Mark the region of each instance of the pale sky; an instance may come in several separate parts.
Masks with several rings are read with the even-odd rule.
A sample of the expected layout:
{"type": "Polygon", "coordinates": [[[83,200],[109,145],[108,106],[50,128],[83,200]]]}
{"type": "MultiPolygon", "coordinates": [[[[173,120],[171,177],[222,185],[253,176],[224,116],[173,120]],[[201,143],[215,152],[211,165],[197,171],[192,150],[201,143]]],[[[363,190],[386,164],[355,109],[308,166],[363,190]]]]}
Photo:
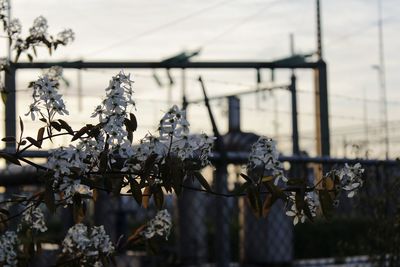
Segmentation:
{"type": "MultiPolygon", "coordinates": [[[[295,52],[300,53],[309,53],[316,50],[314,0],[256,0],[204,1],[186,0],[150,0],[144,1],[124,0],[12,0],[12,15],[20,19],[26,32],[36,16],[43,15],[48,19],[50,33],[55,33],[65,28],[72,28],[76,36],[75,42],[70,46],[60,48],[51,58],[43,48],[36,61],[55,60],[122,60],[131,61],[164,59],[185,50],[202,49],[200,56],[193,60],[254,60],[267,61],[289,56],[289,34],[293,33],[295,37],[295,52]]],[[[381,144],[376,142],[382,138],[379,125],[379,92],[377,72],[372,67],[378,60],[377,0],[321,0],[322,13],[324,56],[328,65],[332,143],[332,155],[343,156],[343,142],[356,143],[364,139],[364,116],[367,115],[373,156],[382,156],[381,144]],[[368,100],[365,113],[362,99],[365,95],[368,100]]],[[[278,138],[279,146],[285,154],[290,154],[290,96],[288,92],[277,92],[273,95],[267,94],[258,101],[254,95],[242,98],[242,128],[246,131],[251,131],[278,138]],[[274,123],[274,109],[278,110],[278,129],[274,123]]],[[[384,41],[389,119],[391,123],[392,157],[398,157],[400,136],[396,131],[399,121],[396,115],[400,110],[400,92],[396,89],[400,81],[399,27],[400,0],[383,0],[384,41]]],[[[167,88],[158,88],[151,76],[153,72],[146,70],[124,70],[134,75],[139,123],[143,126],[137,138],[148,130],[153,131],[158,120],[166,109],[167,88]]],[[[65,71],[72,86],[63,89],[74,115],[72,120],[77,127],[88,121],[91,112],[101,97],[108,80],[117,70],[107,71],[90,70],[82,72],[83,108],[80,112],[77,108],[77,71],[65,71]]],[[[228,70],[208,71],[196,70],[187,72],[189,99],[196,99],[201,96],[200,86],[195,80],[200,73],[206,82],[210,95],[219,95],[254,88],[256,73],[250,70],[228,70]]],[[[311,71],[298,71],[300,136],[300,147],[313,155],[314,112],[312,75],[311,71]]],[[[188,109],[193,131],[210,131],[210,124],[202,104],[188,109]]],[[[226,102],[213,102],[221,132],[226,132],[226,102]]],[[[39,71],[23,72],[18,76],[18,90],[24,90],[28,81],[40,75],[39,71]]],[[[18,114],[24,115],[29,99],[29,92],[22,91],[18,95],[18,114]]],[[[172,73],[177,83],[173,90],[174,101],[179,103],[181,94],[179,70],[172,73]]],[[[275,84],[288,84],[290,71],[278,71],[276,75],[275,84]]],[[[262,73],[264,82],[270,83],[270,73],[265,69],[262,73]]],[[[165,71],[157,71],[162,80],[166,81],[165,71]]],[[[348,148],[347,156],[355,156],[348,148]]],[[[1,105],[0,112],[5,112],[1,105]]]]}

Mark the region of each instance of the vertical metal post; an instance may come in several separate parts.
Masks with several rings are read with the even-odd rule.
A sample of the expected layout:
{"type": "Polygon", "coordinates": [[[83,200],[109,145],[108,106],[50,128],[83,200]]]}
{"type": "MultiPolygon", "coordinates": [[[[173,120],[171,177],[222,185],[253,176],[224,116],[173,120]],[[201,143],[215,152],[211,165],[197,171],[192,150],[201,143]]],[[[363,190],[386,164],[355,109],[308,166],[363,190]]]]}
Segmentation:
{"type": "Polygon", "coordinates": [[[326,64],[323,60],[322,39],[321,15],[320,0],[316,0],[316,17],[317,39],[317,46],[318,66],[315,72],[315,102],[316,124],[316,137],[317,143],[316,145],[317,155],[322,156],[329,156],[330,154],[329,122],[328,101],[327,76],[327,69],[326,64]]]}
{"type": "MultiPolygon", "coordinates": [[[[217,195],[216,200],[216,243],[215,247],[216,259],[216,267],[228,267],[230,262],[230,238],[229,231],[229,208],[227,203],[228,199],[223,197],[218,197],[217,195]]],[[[221,193],[225,194],[228,192],[227,185],[227,173],[226,164],[222,163],[218,163],[216,166],[215,176],[215,191],[221,193]]]]}
{"type": "Polygon", "coordinates": [[[364,87],[363,94],[363,114],[364,122],[365,146],[366,155],[365,153],[366,158],[368,158],[369,150],[369,136],[368,117],[368,110],[367,101],[366,96],[367,98],[366,90],[364,87]]]}
{"type": "Polygon", "coordinates": [[[188,104],[186,94],[186,69],[183,68],[182,71],[182,109],[185,110],[187,109],[188,104]]]}
{"type": "Polygon", "coordinates": [[[318,67],[316,71],[316,81],[317,85],[316,90],[316,104],[317,126],[317,149],[318,155],[326,156],[330,156],[330,142],[329,119],[328,97],[327,74],[327,68],[326,63],[321,59],[318,63],[318,67]]]}
{"type": "Polygon", "coordinates": [[[317,35],[317,51],[318,59],[322,59],[323,58],[322,43],[322,34],[321,23],[320,0],[316,0],[316,17],[317,35]]]}
{"type": "Polygon", "coordinates": [[[256,91],[255,95],[256,99],[256,109],[259,110],[260,108],[260,102],[259,93],[261,85],[261,73],[260,69],[257,69],[256,72],[256,76],[257,82],[256,87],[256,91]]]}
{"type": "MultiPolygon", "coordinates": [[[[216,267],[228,267],[230,260],[230,249],[229,220],[228,199],[223,197],[216,197],[216,235],[216,244],[215,248],[216,256],[216,267]]],[[[215,177],[215,191],[224,194],[228,193],[227,182],[227,158],[222,137],[220,134],[213,114],[211,108],[204,83],[201,77],[198,78],[201,85],[204,96],[205,104],[209,113],[210,118],[215,138],[215,150],[220,153],[221,157],[220,161],[216,164],[215,177]]]]}
{"type": "Polygon", "coordinates": [[[174,83],[174,81],[169,68],[165,71],[167,71],[167,76],[169,81],[167,91],[167,103],[169,109],[172,105],[172,102],[173,98],[172,91],[174,83]]]}
{"type": "Polygon", "coordinates": [[[382,0],[378,0],[378,23],[379,45],[379,68],[378,68],[380,88],[381,92],[381,101],[382,123],[384,134],[385,155],[386,159],[389,159],[389,148],[390,150],[389,141],[389,130],[388,123],[387,100],[386,86],[385,69],[384,52],[383,33],[382,10],[382,0]]]}
{"type": "MultiPolygon", "coordinates": [[[[297,102],[296,77],[294,69],[292,69],[291,76],[291,82],[290,86],[292,111],[292,149],[293,155],[300,155],[299,142],[298,123],[297,102]]],[[[291,56],[295,56],[294,39],[294,35],[290,33],[290,50],[291,56]]]]}
{"type": "Polygon", "coordinates": [[[300,154],[299,143],[298,122],[297,103],[296,82],[296,77],[294,73],[292,73],[291,78],[291,82],[290,86],[292,107],[292,145],[293,155],[298,155],[300,154]]]}
{"type": "Polygon", "coordinates": [[[228,113],[229,117],[229,121],[228,125],[229,129],[229,132],[239,132],[240,130],[240,100],[238,97],[234,96],[229,96],[228,99],[228,108],[229,112],[228,113]]]}
{"type": "MultiPolygon", "coordinates": [[[[8,67],[8,71],[5,72],[5,93],[7,97],[5,107],[5,136],[11,136],[16,137],[16,68],[12,62],[8,67]]],[[[11,142],[6,142],[6,149],[11,153],[15,152],[16,148],[16,144],[11,142]]]]}

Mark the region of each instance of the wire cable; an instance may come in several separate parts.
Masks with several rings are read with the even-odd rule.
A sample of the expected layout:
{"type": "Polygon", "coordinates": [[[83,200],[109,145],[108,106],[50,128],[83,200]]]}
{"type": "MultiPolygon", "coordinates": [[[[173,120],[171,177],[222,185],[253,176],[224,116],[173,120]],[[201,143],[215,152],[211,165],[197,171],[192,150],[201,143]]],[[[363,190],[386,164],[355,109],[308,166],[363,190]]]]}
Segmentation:
{"type": "Polygon", "coordinates": [[[240,22],[235,23],[223,31],[212,38],[206,41],[200,45],[200,49],[202,50],[207,46],[213,43],[214,43],[220,39],[224,36],[236,30],[242,26],[256,18],[258,15],[262,14],[265,10],[283,2],[282,0],[274,0],[276,1],[269,2],[267,5],[248,16],[245,17],[239,21],[240,22]]]}
{"type": "Polygon", "coordinates": [[[173,20],[150,29],[142,32],[135,36],[132,36],[115,42],[107,46],[89,53],[87,56],[91,56],[96,55],[107,50],[115,49],[116,48],[132,40],[136,40],[145,36],[147,36],[155,33],[159,31],[177,24],[189,19],[190,19],[203,13],[219,7],[228,3],[231,3],[237,0],[225,0],[219,2],[215,4],[201,9],[186,15],[173,20]]]}

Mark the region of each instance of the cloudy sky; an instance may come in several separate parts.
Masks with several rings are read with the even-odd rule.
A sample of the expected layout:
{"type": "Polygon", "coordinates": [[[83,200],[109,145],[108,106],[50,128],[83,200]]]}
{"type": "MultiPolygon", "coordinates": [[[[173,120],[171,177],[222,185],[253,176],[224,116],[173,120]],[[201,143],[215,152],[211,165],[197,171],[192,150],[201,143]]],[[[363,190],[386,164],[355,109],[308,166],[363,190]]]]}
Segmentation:
{"type": "MultiPolygon", "coordinates": [[[[232,0],[228,1],[156,0],[139,1],[135,0],[12,0],[12,15],[20,19],[26,31],[38,15],[45,15],[50,26],[48,31],[55,33],[65,28],[73,28],[76,38],[73,44],[58,51],[51,58],[44,50],[40,52],[37,61],[52,60],[124,60],[128,61],[145,60],[160,60],[174,55],[184,50],[201,49],[201,53],[195,60],[257,60],[268,61],[289,56],[289,33],[295,34],[295,53],[310,53],[316,50],[315,25],[315,0],[232,0]]],[[[333,155],[343,156],[346,144],[359,144],[366,139],[365,126],[368,125],[371,155],[382,156],[381,143],[378,74],[371,66],[379,62],[378,51],[377,0],[321,0],[322,14],[324,54],[328,67],[333,155]]],[[[290,149],[290,95],[284,91],[255,96],[242,97],[242,129],[279,138],[279,147],[288,154],[290,149]]],[[[400,93],[396,88],[400,81],[399,29],[400,2],[396,0],[382,0],[388,107],[393,149],[391,155],[398,157],[400,137],[395,131],[399,124],[396,114],[400,109],[400,93]]],[[[109,78],[116,70],[108,71],[87,70],[81,72],[83,95],[80,110],[77,99],[78,71],[65,71],[71,86],[63,89],[74,115],[73,120],[77,125],[86,121],[96,103],[100,98],[109,78]]],[[[201,74],[206,82],[210,95],[221,95],[254,88],[256,73],[250,70],[220,70],[216,71],[187,71],[188,99],[201,97],[199,84],[194,80],[201,74]]],[[[142,133],[152,129],[166,107],[167,88],[158,88],[149,70],[127,70],[135,76],[139,118],[142,133]]],[[[312,154],[314,149],[314,118],[312,73],[308,71],[298,71],[299,87],[299,108],[301,143],[302,148],[312,154]]],[[[30,72],[22,71],[18,78],[19,101],[18,112],[23,114],[29,97],[25,83],[38,76],[39,70],[30,72]]],[[[201,104],[190,107],[189,114],[194,131],[210,131],[210,126],[201,104]]],[[[226,101],[217,101],[213,104],[222,133],[226,131],[226,101]]],[[[180,71],[172,71],[176,84],[172,89],[174,102],[181,102],[180,71]]],[[[287,84],[290,72],[280,71],[275,74],[275,84],[287,84]]],[[[262,70],[263,83],[271,84],[269,70],[262,70]]],[[[354,156],[355,150],[347,145],[346,156],[354,156]]],[[[162,82],[166,83],[165,71],[159,70],[158,74],[162,82]]]]}

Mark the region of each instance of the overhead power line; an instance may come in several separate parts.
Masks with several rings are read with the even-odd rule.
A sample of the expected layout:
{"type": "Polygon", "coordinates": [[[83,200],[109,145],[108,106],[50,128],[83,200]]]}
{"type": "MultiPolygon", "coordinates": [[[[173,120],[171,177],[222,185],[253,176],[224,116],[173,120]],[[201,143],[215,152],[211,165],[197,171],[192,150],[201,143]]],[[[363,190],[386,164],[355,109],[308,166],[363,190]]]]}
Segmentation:
{"type": "Polygon", "coordinates": [[[155,33],[164,29],[172,26],[199,15],[203,13],[219,7],[228,3],[231,3],[237,0],[225,0],[217,3],[213,5],[203,8],[191,13],[178,18],[150,29],[142,32],[137,35],[122,39],[100,49],[94,51],[85,56],[91,56],[96,55],[107,50],[115,49],[116,48],[132,40],[136,40],[145,36],[147,36],[155,33]]]}
{"type": "Polygon", "coordinates": [[[236,30],[240,27],[251,21],[261,14],[267,9],[270,8],[275,5],[283,2],[285,1],[280,0],[277,0],[270,2],[265,6],[260,9],[257,9],[257,11],[245,17],[239,21],[233,24],[229,27],[212,38],[203,43],[200,47],[200,49],[204,49],[207,46],[215,42],[220,39],[224,36],[229,34],[236,30]]]}

